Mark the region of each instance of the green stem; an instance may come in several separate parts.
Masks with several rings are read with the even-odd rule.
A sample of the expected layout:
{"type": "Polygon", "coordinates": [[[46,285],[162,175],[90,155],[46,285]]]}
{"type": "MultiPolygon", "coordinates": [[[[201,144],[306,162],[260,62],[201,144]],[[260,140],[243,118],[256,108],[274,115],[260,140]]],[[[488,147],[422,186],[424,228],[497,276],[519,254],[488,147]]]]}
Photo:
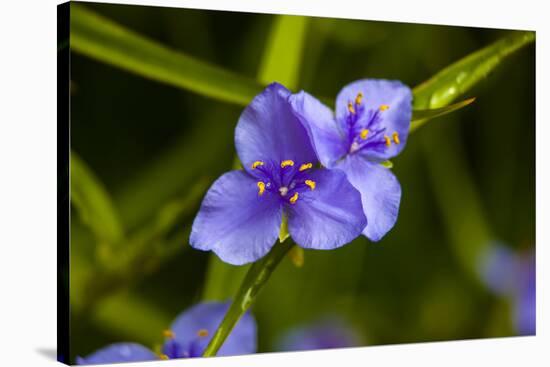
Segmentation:
{"type": "Polygon", "coordinates": [[[223,320],[203,353],[203,357],[208,357],[215,356],[240,318],[253,304],[259,292],[266,284],[275,269],[282,259],[295,244],[290,240],[283,243],[277,243],[267,255],[252,265],[246,275],[237,294],[223,320]]]}

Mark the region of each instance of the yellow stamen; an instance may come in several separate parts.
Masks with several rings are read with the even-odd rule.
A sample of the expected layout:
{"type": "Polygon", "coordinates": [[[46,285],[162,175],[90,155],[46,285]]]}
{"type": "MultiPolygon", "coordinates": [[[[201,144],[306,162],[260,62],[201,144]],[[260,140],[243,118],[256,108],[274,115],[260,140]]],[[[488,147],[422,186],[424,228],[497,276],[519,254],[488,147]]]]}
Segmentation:
{"type": "Polygon", "coordinates": [[[348,106],[348,110],[351,114],[355,114],[355,110],[353,106],[352,102],[349,102],[347,108],[348,106]]]}
{"type": "Polygon", "coordinates": [[[255,161],[254,163],[253,161],[252,168],[252,169],[256,169],[259,165],[260,166],[264,165],[264,162],[260,161],[255,161]]]}
{"type": "Polygon", "coordinates": [[[368,137],[369,131],[368,129],[363,129],[360,133],[360,135],[361,139],[365,140],[368,137]]]}
{"type": "Polygon", "coordinates": [[[284,168],[288,166],[294,166],[294,161],[290,160],[285,160],[281,162],[281,168],[284,168]]]}
{"type": "Polygon", "coordinates": [[[355,101],[356,105],[360,105],[362,102],[363,94],[360,92],[359,92],[356,97],[355,101]]]}
{"type": "Polygon", "coordinates": [[[316,186],[316,182],[312,180],[305,180],[305,184],[309,187],[310,187],[311,190],[314,190],[316,186]]]}
{"type": "Polygon", "coordinates": [[[386,146],[390,147],[389,146],[391,145],[391,141],[389,137],[386,134],[384,137],[386,146]]]}
{"type": "Polygon", "coordinates": [[[209,334],[208,330],[204,329],[200,329],[199,331],[198,329],[197,335],[200,337],[207,337],[209,334]]]}
{"type": "Polygon", "coordinates": [[[305,163],[300,166],[299,171],[302,171],[312,168],[312,163],[305,163]]]}
{"type": "Polygon", "coordinates": [[[258,193],[260,196],[264,194],[265,190],[265,183],[261,181],[259,181],[258,183],[257,181],[257,186],[259,191],[258,192],[258,193]]]}
{"type": "Polygon", "coordinates": [[[164,330],[163,333],[164,337],[167,338],[171,339],[175,338],[175,334],[172,330],[166,329],[168,330],[164,330]]]}
{"type": "Polygon", "coordinates": [[[392,135],[393,140],[395,143],[396,144],[400,144],[400,142],[399,137],[397,132],[394,132],[392,135]]]}
{"type": "Polygon", "coordinates": [[[390,107],[390,106],[386,104],[382,104],[381,106],[380,104],[379,110],[381,111],[385,111],[389,109],[390,107]]]}
{"type": "Polygon", "coordinates": [[[170,358],[165,354],[159,354],[159,358],[162,360],[167,360],[170,358]]]}
{"type": "Polygon", "coordinates": [[[295,204],[298,199],[298,192],[295,192],[293,196],[289,199],[289,201],[291,204],[295,204]]]}

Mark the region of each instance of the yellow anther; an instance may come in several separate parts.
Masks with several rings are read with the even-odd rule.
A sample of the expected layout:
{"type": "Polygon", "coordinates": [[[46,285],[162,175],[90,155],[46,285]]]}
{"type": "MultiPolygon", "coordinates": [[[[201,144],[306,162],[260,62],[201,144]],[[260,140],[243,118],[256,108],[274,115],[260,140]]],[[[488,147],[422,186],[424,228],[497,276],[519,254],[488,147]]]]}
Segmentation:
{"type": "Polygon", "coordinates": [[[316,182],[312,180],[305,180],[305,184],[309,187],[310,187],[311,190],[314,190],[316,186],[316,182]]]}
{"type": "Polygon", "coordinates": [[[394,132],[392,135],[393,140],[395,143],[396,144],[400,144],[400,142],[399,137],[397,132],[394,132]]]}
{"type": "Polygon", "coordinates": [[[313,167],[312,163],[305,163],[300,166],[299,171],[303,171],[309,169],[311,169],[313,167]]]}
{"type": "Polygon", "coordinates": [[[294,161],[290,160],[285,160],[281,162],[281,168],[284,168],[288,166],[294,166],[294,161]]]}
{"type": "Polygon", "coordinates": [[[352,102],[349,102],[347,108],[348,106],[348,110],[351,114],[355,114],[355,110],[353,106],[352,102]]]}
{"type": "Polygon", "coordinates": [[[368,137],[369,131],[368,129],[363,129],[362,131],[361,129],[360,135],[361,139],[365,140],[368,137]]]}
{"type": "Polygon", "coordinates": [[[298,199],[298,192],[295,192],[293,196],[289,199],[289,201],[291,204],[295,204],[298,199]]]}
{"type": "Polygon", "coordinates": [[[388,146],[388,148],[391,144],[391,140],[386,134],[384,137],[386,146],[388,146]]]}
{"type": "Polygon", "coordinates": [[[159,354],[159,358],[162,360],[167,360],[170,358],[165,354],[159,354]]]}
{"type": "Polygon", "coordinates": [[[209,334],[208,330],[205,329],[201,329],[197,331],[197,336],[201,337],[201,338],[203,337],[207,337],[209,334]]]}
{"type": "Polygon", "coordinates": [[[260,196],[264,194],[265,190],[265,183],[261,181],[259,181],[258,183],[257,181],[257,186],[259,191],[258,192],[258,193],[260,196]]]}
{"type": "Polygon", "coordinates": [[[175,338],[175,334],[172,330],[166,329],[168,330],[164,330],[163,333],[164,337],[167,338],[171,339],[175,338]]]}
{"type": "Polygon", "coordinates": [[[381,111],[385,111],[389,109],[390,107],[390,106],[386,104],[382,104],[381,106],[380,104],[379,110],[381,111]]]}
{"type": "Polygon", "coordinates": [[[359,92],[356,97],[355,102],[356,105],[360,105],[362,102],[363,94],[360,92],[359,92]]]}
{"type": "Polygon", "coordinates": [[[251,165],[252,169],[256,169],[259,165],[260,166],[264,165],[264,162],[262,161],[255,161],[254,163],[253,161],[252,167],[251,165]]]}

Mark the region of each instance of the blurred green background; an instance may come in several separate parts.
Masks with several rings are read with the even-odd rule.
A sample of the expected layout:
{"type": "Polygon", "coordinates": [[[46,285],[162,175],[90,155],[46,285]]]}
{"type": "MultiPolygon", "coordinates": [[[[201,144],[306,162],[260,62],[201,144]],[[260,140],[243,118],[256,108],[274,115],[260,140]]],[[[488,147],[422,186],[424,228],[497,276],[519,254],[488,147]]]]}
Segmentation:
{"type": "MultiPolygon", "coordinates": [[[[334,315],[348,321],[369,345],[505,336],[514,335],[509,300],[496,297],[481,284],[475,270],[481,253],[495,239],[519,250],[535,246],[535,50],[534,43],[516,54],[466,95],[478,97],[472,106],[431,121],[410,137],[405,151],[392,162],[404,192],[397,226],[379,243],[370,243],[363,237],[340,249],[326,252],[306,251],[302,268],[284,259],[252,309],[259,326],[259,352],[274,351],[275,340],[290,327],[334,315]]],[[[204,299],[226,300],[233,295],[247,267],[234,267],[222,264],[213,255],[195,250],[188,245],[188,232],[206,189],[215,178],[232,167],[234,158],[233,131],[243,107],[209,98],[157,82],[73,52],[71,56],[71,127],[73,208],[71,215],[71,359],[113,342],[132,341],[151,346],[162,343],[162,331],[180,311],[204,299]],[[81,195],[74,183],[93,186],[93,181],[100,182],[90,195],[81,195]],[[115,217],[86,209],[97,207],[85,200],[95,200],[115,217]],[[110,223],[106,227],[96,223],[98,217],[110,223]]],[[[308,18],[300,32],[289,37],[304,37],[303,48],[287,51],[302,54],[293,87],[332,100],[344,85],[362,77],[398,79],[411,86],[418,85],[444,67],[510,32],[500,30],[318,18],[308,18]]],[[[159,43],[253,79],[261,79],[266,66],[263,54],[278,16],[270,15],[89,3],[85,7],[159,43]]]]}

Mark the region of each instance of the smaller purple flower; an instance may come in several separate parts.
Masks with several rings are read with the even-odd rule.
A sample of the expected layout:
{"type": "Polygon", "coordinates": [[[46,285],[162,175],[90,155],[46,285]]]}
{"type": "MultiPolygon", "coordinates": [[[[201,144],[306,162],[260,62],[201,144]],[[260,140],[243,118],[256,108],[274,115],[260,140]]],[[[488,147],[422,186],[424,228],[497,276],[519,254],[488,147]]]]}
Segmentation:
{"type": "Polygon", "coordinates": [[[497,243],[492,243],[484,254],[480,257],[479,272],[480,276],[485,285],[494,293],[501,297],[506,297],[512,300],[512,319],[514,327],[518,334],[523,335],[534,335],[536,332],[536,283],[535,260],[534,252],[519,253],[515,252],[507,246],[497,243]]]}
{"type": "MultiPolygon", "coordinates": [[[[207,302],[196,305],[181,313],[172,324],[170,329],[164,331],[165,341],[160,355],[141,345],[134,343],[115,343],[101,349],[84,358],[77,357],[76,363],[81,365],[144,361],[183,358],[200,357],[226,313],[229,307],[228,303],[207,302]]],[[[256,324],[254,318],[247,312],[239,321],[217,354],[219,356],[250,354],[255,353],[257,347],[256,324]]]]}
{"type": "Polygon", "coordinates": [[[331,318],[308,325],[298,327],[291,329],[282,336],[277,343],[277,351],[299,351],[337,348],[355,347],[361,345],[359,336],[351,326],[339,319],[331,318]]]}
{"type": "Polygon", "coordinates": [[[290,99],[294,112],[305,128],[321,163],[326,167],[343,170],[351,184],[361,193],[362,204],[368,223],[362,233],[372,241],[378,241],[393,227],[397,219],[401,196],[401,188],[399,182],[389,169],[379,164],[401,153],[406,144],[412,112],[412,94],[410,88],[398,81],[367,79],[353,82],[342,89],[336,99],[336,114],[314,97],[303,91],[293,95],[290,99]]]}
{"type": "Polygon", "coordinates": [[[190,243],[194,248],[205,251],[213,251],[224,261],[236,266],[255,261],[267,254],[279,236],[283,215],[288,219],[288,232],[295,242],[303,248],[332,249],[345,245],[357,237],[366,225],[359,192],[349,183],[343,172],[317,169],[318,161],[306,131],[292,111],[288,99],[292,94],[283,86],[274,82],[254,99],[240,116],[235,132],[235,146],[245,171],[230,171],[215,181],[205,196],[192,228],[190,243]]]}

